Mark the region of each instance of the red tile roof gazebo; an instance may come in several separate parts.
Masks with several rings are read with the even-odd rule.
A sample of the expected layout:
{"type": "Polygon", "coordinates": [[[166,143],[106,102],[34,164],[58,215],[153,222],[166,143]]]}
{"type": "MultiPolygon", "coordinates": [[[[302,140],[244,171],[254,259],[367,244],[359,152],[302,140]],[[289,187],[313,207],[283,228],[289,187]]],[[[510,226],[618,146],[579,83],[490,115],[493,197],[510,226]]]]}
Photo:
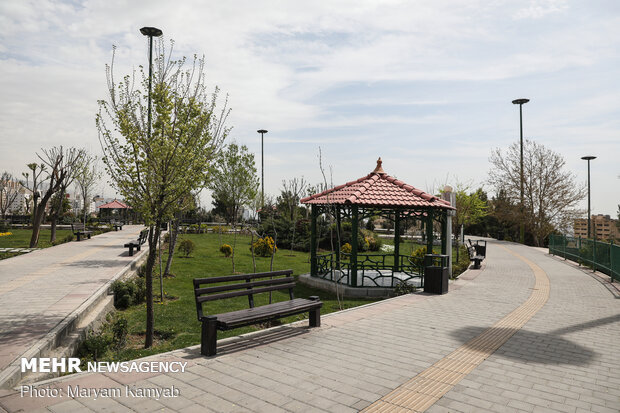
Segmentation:
{"type": "MultiPolygon", "coordinates": [[[[447,234],[447,212],[456,209],[447,201],[427,193],[389,175],[383,170],[381,158],[379,158],[375,169],[364,177],[299,200],[304,204],[311,205],[312,210],[311,263],[311,277],[319,277],[319,260],[323,258],[317,256],[317,243],[316,228],[318,216],[323,213],[334,213],[339,226],[341,213],[351,217],[352,236],[350,262],[350,271],[346,278],[349,286],[365,286],[364,262],[358,263],[357,243],[359,220],[382,212],[393,218],[395,228],[394,261],[392,268],[392,276],[403,269],[403,259],[408,257],[400,256],[399,247],[399,236],[401,219],[409,217],[421,220],[426,224],[427,251],[432,251],[433,239],[433,220],[440,222],[442,227],[442,234],[447,234]],[[362,278],[358,280],[358,270],[362,270],[362,278]]],[[[446,253],[448,246],[446,235],[442,235],[442,254],[446,253]]],[[[340,251],[335,251],[336,260],[340,269],[340,251]]],[[[371,259],[372,268],[379,269],[378,264],[371,259]]],[[[393,288],[394,279],[390,283],[393,288]]]]}

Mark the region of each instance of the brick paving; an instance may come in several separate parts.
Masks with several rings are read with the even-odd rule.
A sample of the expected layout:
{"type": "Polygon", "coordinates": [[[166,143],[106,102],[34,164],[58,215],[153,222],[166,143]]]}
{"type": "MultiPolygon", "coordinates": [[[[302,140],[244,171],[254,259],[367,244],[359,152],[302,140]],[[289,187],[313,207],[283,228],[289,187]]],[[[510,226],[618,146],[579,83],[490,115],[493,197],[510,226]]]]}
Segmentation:
{"type": "Polygon", "coordinates": [[[44,249],[0,261],[0,372],[30,348],[34,346],[86,301],[120,271],[137,258],[128,256],[124,243],[136,237],[142,226],[125,226],[124,230],[105,233],[79,242],[75,241],[44,249]]]}
{"type": "MultiPolygon", "coordinates": [[[[596,278],[560,260],[528,247],[492,241],[488,246],[487,257],[482,270],[468,272],[450,286],[449,294],[441,296],[413,294],[323,317],[321,329],[308,329],[301,323],[219,342],[219,356],[208,358],[200,356],[197,346],[152,357],[148,360],[174,360],[188,362],[186,373],[100,374],[79,374],[39,384],[40,388],[50,387],[65,390],[69,386],[122,389],[120,398],[35,398],[9,392],[0,393],[0,406],[8,411],[119,411],[314,412],[355,412],[369,407],[484,332],[525,303],[537,288],[532,268],[515,253],[539,266],[549,280],[548,299],[505,343],[482,361],[429,408],[427,412],[620,412],[620,356],[616,345],[620,342],[620,301],[596,278]],[[149,388],[167,388],[171,386],[179,392],[178,397],[142,398],[125,395],[126,389],[149,388]]],[[[386,411],[415,411],[390,406],[386,411]]]]}

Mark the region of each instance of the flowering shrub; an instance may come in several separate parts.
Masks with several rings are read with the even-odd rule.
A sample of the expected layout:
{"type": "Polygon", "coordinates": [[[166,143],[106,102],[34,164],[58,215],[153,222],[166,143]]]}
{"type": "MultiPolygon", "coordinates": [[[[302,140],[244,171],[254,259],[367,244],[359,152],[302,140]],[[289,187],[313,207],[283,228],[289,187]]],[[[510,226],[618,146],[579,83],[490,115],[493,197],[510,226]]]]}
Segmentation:
{"type": "Polygon", "coordinates": [[[421,247],[412,252],[411,257],[413,263],[421,267],[424,263],[424,258],[427,253],[427,248],[425,247],[421,247]]]}
{"type": "Polygon", "coordinates": [[[341,252],[346,254],[350,254],[352,250],[352,246],[348,243],[345,243],[341,248],[341,252]]]}
{"type": "Polygon", "coordinates": [[[12,232],[0,232],[0,237],[3,236],[8,236],[12,235],[12,232]]]}
{"type": "Polygon", "coordinates": [[[223,244],[220,248],[220,252],[222,252],[225,256],[226,257],[230,257],[232,254],[233,250],[231,246],[227,244],[223,244]]]}
{"type": "Polygon", "coordinates": [[[260,238],[252,244],[254,249],[254,253],[260,256],[264,257],[268,257],[277,251],[277,247],[272,237],[267,236],[263,238],[260,238]]]}

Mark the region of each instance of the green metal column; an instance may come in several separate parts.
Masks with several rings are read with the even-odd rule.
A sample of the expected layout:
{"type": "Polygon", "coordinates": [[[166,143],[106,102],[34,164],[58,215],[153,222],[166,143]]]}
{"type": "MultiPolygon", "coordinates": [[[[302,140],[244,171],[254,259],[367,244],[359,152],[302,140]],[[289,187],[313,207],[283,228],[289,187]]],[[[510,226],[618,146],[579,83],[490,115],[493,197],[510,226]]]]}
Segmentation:
{"type": "MultiPolygon", "coordinates": [[[[340,240],[342,232],[341,231],[341,218],[340,211],[339,207],[336,207],[335,210],[336,218],[336,222],[337,240],[340,240]]],[[[337,245],[337,246],[335,250],[336,262],[336,267],[339,271],[341,268],[341,245],[337,245]]]]}
{"type": "Polygon", "coordinates": [[[596,240],[595,238],[592,242],[592,262],[591,260],[593,272],[596,272],[596,240]]]}
{"type": "Polygon", "coordinates": [[[430,210],[427,211],[426,230],[427,254],[432,254],[433,252],[433,212],[430,210]]]}
{"type": "Polygon", "coordinates": [[[446,255],[448,255],[448,239],[447,222],[447,218],[444,212],[444,214],[441,218],[441,254],[446,255]]]}
{"type": "Polygon", "coordinates": [[[311,276],[317,276],[317,225],[318,209],[319,209],[317,205],[311,205],[311,258],[310,256],[311,262],[311,276]]]}
{"type": "Polygon", "coordinates": [[[351,246],[352,248],[350,260],[351,266],[350,276],[350,280],[349,284],[353,287],[357,287],[357,264],[358,242],[358,206],[353,204],[352,209],[352,233],[351,246]]]}
{"type": "Polygon", "coordinates": [[[614,243],[612,238],[610,245],[610,250],[609,254],[610,258],[610,282],[613,283],[614,279],[614,261],[613,259],[614,243]]]}
{"type": "Polygon", "coordinates": [[[394,257],[393,272],[399,272],[400,270],[399,266],[400,246],[400,211],[396,210],[395,212],[394,231],[395,231],[394,238],[394,257]]]}

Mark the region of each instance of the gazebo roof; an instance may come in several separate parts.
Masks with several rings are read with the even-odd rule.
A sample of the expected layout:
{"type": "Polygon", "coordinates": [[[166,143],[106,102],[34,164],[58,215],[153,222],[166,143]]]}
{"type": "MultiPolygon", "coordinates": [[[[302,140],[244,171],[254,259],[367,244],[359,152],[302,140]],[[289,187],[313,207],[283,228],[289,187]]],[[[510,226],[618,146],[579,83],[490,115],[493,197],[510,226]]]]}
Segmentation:
{"type": "Polygon", "coordinates": [[[115,199],[113,201],[99,206],[99,209],[129,209],[132,208],[122,202],[119,201],[115,199]]]}
{"type": "Polygon", "coordinates": [[[381,158],[379,158],[375,170],[366,176],[300,200],[303,204],[328,205],[355,205],[368,207],[389,208],[436,209],[455,209],[449,202],[427,193],[388,175],[383,171],[381,158]]]}

